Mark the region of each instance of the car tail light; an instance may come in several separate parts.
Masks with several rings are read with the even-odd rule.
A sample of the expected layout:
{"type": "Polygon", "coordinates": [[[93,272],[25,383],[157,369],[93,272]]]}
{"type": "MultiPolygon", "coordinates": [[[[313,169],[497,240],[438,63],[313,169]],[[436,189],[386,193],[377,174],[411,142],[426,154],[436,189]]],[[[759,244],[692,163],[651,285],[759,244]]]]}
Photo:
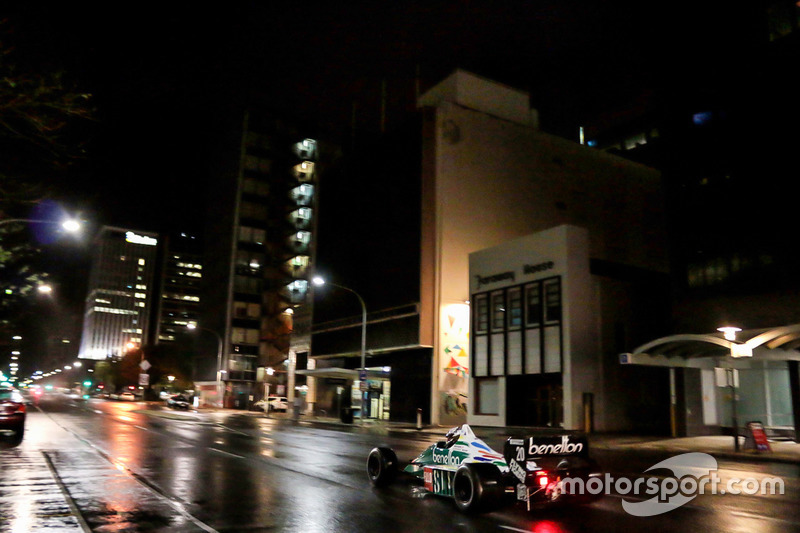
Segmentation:
{"type": "Polygon", "coordinates": [[[0,412],[4,412],[6,415],[10,415],[20,413],[25,413],[25,406],[23,403],[10,402],[6,403],[0,403],[0,412]]]}
{"type": "Polygon", "coordinates": [[[539,472],[538,474],[537,472],[537,481],[540,488],[545,488],[549,485],[549,480],[547,474],[543,472],[539,472]]]}

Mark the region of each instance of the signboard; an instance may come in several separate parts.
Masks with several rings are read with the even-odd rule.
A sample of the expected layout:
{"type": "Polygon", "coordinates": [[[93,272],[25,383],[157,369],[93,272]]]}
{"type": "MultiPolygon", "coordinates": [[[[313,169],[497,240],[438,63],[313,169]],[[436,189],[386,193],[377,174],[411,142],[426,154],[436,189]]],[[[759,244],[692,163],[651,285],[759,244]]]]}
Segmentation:
{"type": "Polygon", "coordinates": [[[763,451],[770,452],[771,448],[767,438],[767,436],[762,424],[756,421],[746,423],[745,449],[754,449],[758,451],[763,451]]]}
{"type": "Polygon", "coordinates": [[[142,361],[139,366],[143,369],[142,370],[146,372],[152,365],[146,360],[142,360],[142,361]]]}
{"type": "Polygon", "coordinates": [[[139,373],[139,385],[142,386],[148,386],[149,384],[149,374],[145,373],[141,373],[140,375],[139,373]]]}

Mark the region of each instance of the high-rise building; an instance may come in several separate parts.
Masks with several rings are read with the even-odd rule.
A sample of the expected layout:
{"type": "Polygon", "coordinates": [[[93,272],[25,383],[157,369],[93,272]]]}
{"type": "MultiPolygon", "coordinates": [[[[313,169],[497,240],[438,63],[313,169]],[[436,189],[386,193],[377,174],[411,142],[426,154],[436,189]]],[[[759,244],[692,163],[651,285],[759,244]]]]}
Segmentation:
{"type": "Polygon", "coordinates": [[[155,291],[154,287],[158,244],[159,240],[156,234],[109,226],[103,226],[95,237],[79,357],[85,359],[101,360],[120,357],[133,346],[138,347],[145,343],[150,332],[150,317],[155,301],[155,291]]]}
{"type": "Polygon", "coordinates": [[[219,344],[218,376],[207,375],[201,388],[212,390],[211,381],[224,381],[224,400],[227,407],[246,408],[251,395],[260,395],[264,388],[257,384],[258,369],[282,365],[288,357],[292,312],[307,302],[309,294],[309,274],[314,255],[319,144],[314,135],[288,121],[269,115],[248,111],[232,126],[226,129],[231,133],[216,155],[207,229],[205,234],[206,254],[204,270],[206,292],[197,330],[199,335],[215,335],[219,344]]]}
{"type": "Polygon", "coordinates": [[[198,320],[201,298],[203,270],[202,263],[202,243],[195,233],[185,231],[163,236],[161,245],[162,255],[159,271],[160,279],[156,325],[154,337],[150,344],[173,343],[188,333],[187,327],[191,324],[196,324],[198,320]]]}

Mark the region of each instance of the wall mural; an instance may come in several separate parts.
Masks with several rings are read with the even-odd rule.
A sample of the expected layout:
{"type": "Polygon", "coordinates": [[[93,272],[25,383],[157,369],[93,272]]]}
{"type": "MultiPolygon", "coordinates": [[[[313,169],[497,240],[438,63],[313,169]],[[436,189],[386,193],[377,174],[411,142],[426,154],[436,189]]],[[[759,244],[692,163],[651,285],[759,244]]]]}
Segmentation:
{"type": "Polygon", "coordinates": [[[469,306],[465,304],[452,304],[444,307],[443,311],[440,343],[441,351],[439,355],[440,367],[439,385],[440,397],[440,419],[443,424],[459,424],[466,421],[468,393],[469,365],[469,306]]]}

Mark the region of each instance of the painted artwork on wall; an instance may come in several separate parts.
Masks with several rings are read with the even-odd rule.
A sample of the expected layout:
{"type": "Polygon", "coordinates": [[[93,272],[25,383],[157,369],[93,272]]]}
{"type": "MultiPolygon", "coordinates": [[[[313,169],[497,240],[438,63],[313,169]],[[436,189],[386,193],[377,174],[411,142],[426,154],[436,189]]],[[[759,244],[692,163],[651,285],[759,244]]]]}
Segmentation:
{"type": "Polygon", "coordinates": [[[441,351],[439,355],[440,369],[439,381],[440,401],[440,423],[457,425],[466,422],[468,394],[469,362],[468,348],[469,344],[469,306],[465,304],[453,304],[444,306],[441,319],[441,351]]]}

